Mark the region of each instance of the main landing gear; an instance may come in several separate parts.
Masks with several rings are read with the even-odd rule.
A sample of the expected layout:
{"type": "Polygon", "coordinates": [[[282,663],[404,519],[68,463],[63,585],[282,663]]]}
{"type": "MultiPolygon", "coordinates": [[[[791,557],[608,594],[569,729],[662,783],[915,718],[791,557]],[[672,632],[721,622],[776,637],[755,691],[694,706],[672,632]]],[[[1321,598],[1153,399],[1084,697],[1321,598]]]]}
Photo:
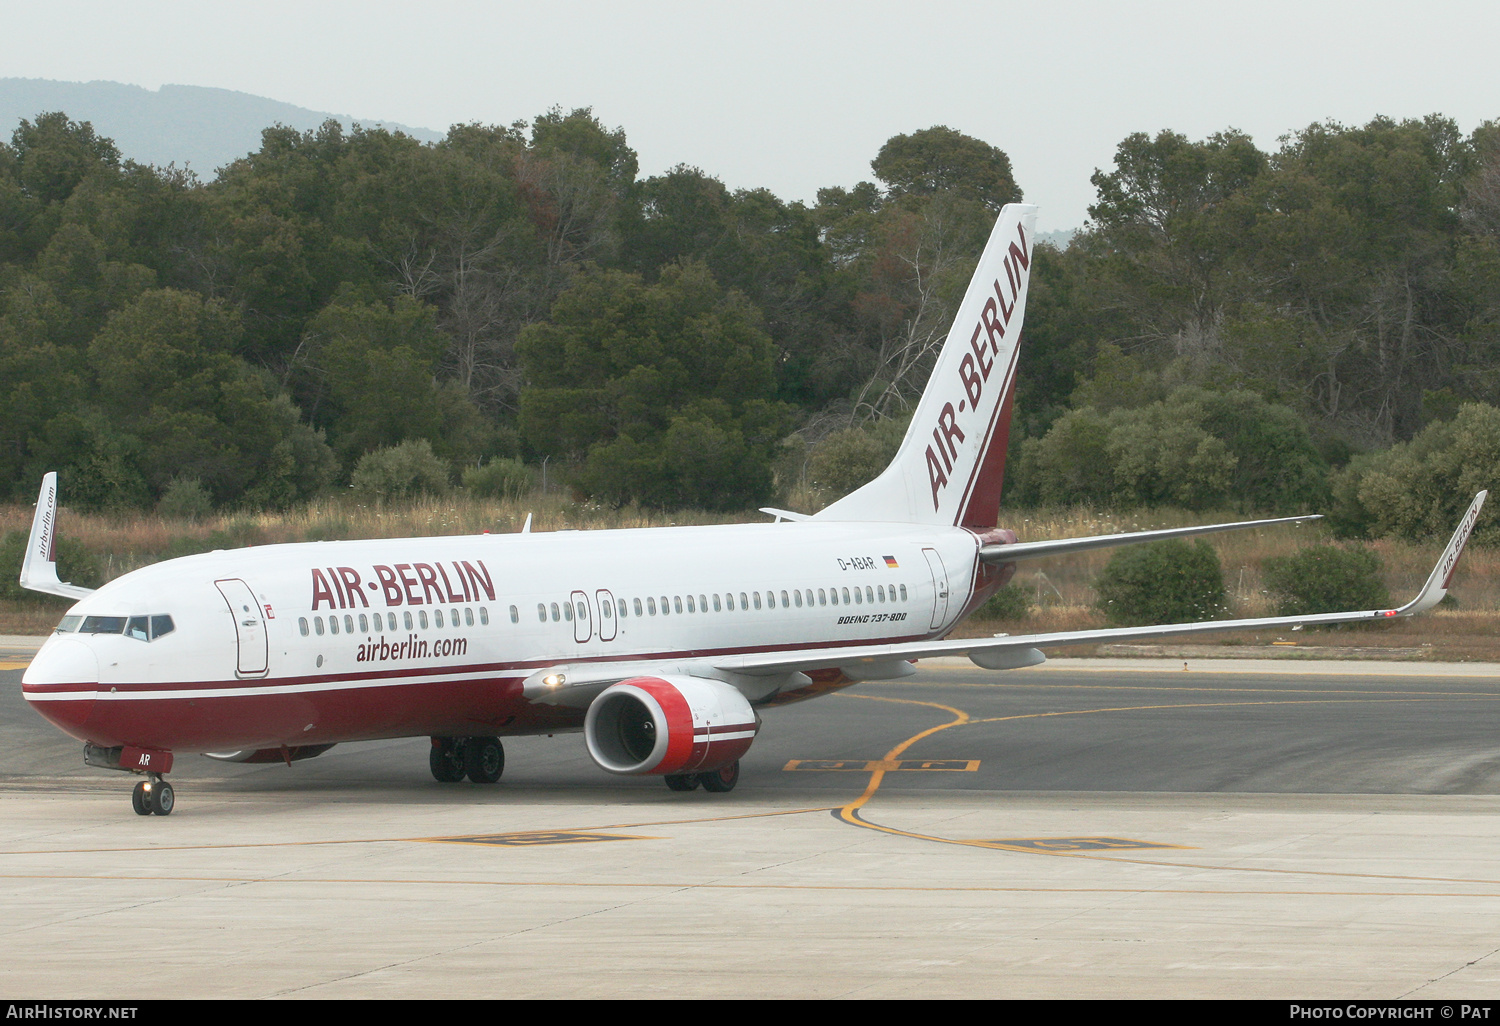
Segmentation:
{"type": "Polygon", "coordinates": [[[493,737],[433,737],[430,755],[430,770],[437,781],[447,783],[459,782],[467,776],[473,783],[496,783],[503,774],[505,760],[504,751],[500,739],[493,737]]]}
{"type": "Polygon", "coordinates": [[[726,793],[734,789],[740,777],[740,764],[737,760],[732,763],[717,770],[702,773],[666,775],[664,779],[670,790],[683,792],[692,791],[701,785],[707,791],[715,793],[726,793]]]}
{"type": "Polygon", "coordinates": [[[153,815],[166,816],[171,814],[175,804],[175,796],[173,786],[156,773],[147,773],[147,779],[137,783],[132,794],[132,804],[135,812],[139,815],[153,815]]]}

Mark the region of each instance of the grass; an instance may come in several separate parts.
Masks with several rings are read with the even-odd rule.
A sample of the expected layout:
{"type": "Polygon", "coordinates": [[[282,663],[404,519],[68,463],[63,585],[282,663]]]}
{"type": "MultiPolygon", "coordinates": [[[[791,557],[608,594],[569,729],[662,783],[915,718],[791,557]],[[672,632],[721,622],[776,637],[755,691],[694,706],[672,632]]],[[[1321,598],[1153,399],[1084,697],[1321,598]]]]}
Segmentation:
{"type": "MultiPolygon", "coordinates": [[[[361,504],[341,495],[286,513],[234,513],[194,522],[172,521],[153,515],[114,516],[81,514],[64,508],[59,516],[59,534],[77,539],[98,556],[106,580],[181,552],[207,548],[322,540],[452,535],[518,531],[531,513],[534,530],[600,529],[763,521],[766,516],[753,510],[730,516],[692,511],[668,513],[574,502],[559,493],[537,494],[518,500],[477,499],[461,495],[382,505],[361,504]]],[[[1469,548],[1452,585],[1459,609],[1358,633],[1364,645],[1433,645],[1435,650],[1462,652],[1462,658],[1500,658],[1500,607],[1500,548],[1469,548]]],[[[1088,629],[1107,625],[1094,608],[1093,580],[1114,553],[1109,549],[1024,563],[1012,582],[1033,594],[1033,612],[1021,622],[973,621],[960,631],[968,635],[1088,629]]],[[[1233,616],[1272,615],[1272,603],[1263,586],[1260,568],[1265,559],[1332,540],[1321,521],[1210,535],[1224,569],[1233,616]]],[[[1167,508],[1119,514],[1079,507],[1056,510],[1002,510],[1001,521],[1024,541],[1074,537],[1242,519],[1238,514],[1196,514],[1167,508]]],[[[1441,550],[1441,542],[1417,544],[1384,538],[1369,545],[1384,564],[1384,578],[1397,605],[1416,594],[1441,550]]],[[[49,631],[68,602],[39,596],[37,602],[0,602],[0,634],[35,634],[49,631]]],[[[0,507],[0,534],[29,528],[32,511],[28,506],[0,507]]],[[[1222,643],[1269,644],[1272,638],[1224,636],[1222,643]]],[[[1347,630],[1333,644],[1349,644],[1347,630]]],[[[1307,640],[1330,633],[1298,635],[1307,640]]]]}

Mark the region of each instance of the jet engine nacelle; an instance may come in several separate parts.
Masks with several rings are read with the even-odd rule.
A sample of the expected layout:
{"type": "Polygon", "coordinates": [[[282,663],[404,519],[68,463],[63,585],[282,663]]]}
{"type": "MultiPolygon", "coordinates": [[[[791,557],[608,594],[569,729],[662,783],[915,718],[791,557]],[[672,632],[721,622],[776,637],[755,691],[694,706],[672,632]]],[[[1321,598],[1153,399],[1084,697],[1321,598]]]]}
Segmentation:
{"type": "Polygon", "coordinates": [[[586,714],[584,733],[589,753],[600,767],[617,775],[704,773],[727,766],[745,755],[761,723],[743,695],[731,685],[715,680],[687,677],[637,677],[613,685],[595,697],[586,714]]]}

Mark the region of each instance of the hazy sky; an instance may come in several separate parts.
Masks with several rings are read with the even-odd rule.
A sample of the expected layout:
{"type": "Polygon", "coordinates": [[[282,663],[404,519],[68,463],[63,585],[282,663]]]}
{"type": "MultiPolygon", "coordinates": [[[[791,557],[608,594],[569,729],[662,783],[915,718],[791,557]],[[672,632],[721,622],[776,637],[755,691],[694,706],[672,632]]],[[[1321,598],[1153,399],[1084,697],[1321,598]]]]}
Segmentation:
{"type": "Polygon", "coordinates": [[[733,187],[767,187],[784,198],[813,201],[817,187],[870,179],[869,161],[891,135],[943,123],[1008,151],[1027,200],[1041,204],[1042,230],[1079,226],[1094,195],[1088,179],[1129,132],[1171,129],[1196,139],[1230,126],[1249,132],[1264,150],[1282,134],[1323,119],[1358,125],[1379,113],[1402,119],[1438,112],[1456,119],[1464,132],[1500,114],[1500,4],[1492,0],[1416,4],[1366,0],[1259,0],[1255,3],[928,0],[924,3],[669,0],[425,3],[343,0],[162,2],[0,0],[0,77],[119,81],[153,88],[172,83],[235,89],[315,109],[442,130],[454,122],[527,120],[551,106],[591,106],[606,126],[623,126],[647,176],[681,163],[697,165],[733,187]]]}

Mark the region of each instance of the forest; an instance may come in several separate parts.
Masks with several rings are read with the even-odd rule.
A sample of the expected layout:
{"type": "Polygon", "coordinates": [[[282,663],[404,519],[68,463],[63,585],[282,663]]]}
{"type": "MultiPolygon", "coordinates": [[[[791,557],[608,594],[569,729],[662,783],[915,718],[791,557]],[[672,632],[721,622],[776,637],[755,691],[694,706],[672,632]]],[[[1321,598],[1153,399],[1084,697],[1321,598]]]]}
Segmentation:
{"type": "MultiPolygon", "coordinates": [[[[44,471],[59,470],[65,503],[92,512],[288,509],[343,488],[375,501],[418,490],[516,495],[546,482],[598,504],[735,512],[769,502],[812,511],[869,478],[893,452],[999,207],[1024,197],[1003,148],[940,125],[893,137],[871,158],[872,180],[825,187],[811,206],[756,189],[730,191],[709,171],[683,166],[643,179],[623,129],[603,126],[588,109],[552,110],[527,123],[455,126],[436,144],[381,130],[266,128],[259,148],[212,178],[125,161],[111,141],[59,111],[21,122],[0,156],[0,499],[29,503],[44,471]]],[[[1004,503],[1331,513],[1341,534],[1425,538],[1447,532],[1474,492],[1500,480],[1500,122],[1463,134],[1451,119],[1435,116],[1291,130],[1271,152],[1231,128],[1198,142],[1168,131],[1122,139],[1110,167],[1095,170],[1089,220],[1064,249],[1038,245],[1021,355],[1004,503]]]]}

